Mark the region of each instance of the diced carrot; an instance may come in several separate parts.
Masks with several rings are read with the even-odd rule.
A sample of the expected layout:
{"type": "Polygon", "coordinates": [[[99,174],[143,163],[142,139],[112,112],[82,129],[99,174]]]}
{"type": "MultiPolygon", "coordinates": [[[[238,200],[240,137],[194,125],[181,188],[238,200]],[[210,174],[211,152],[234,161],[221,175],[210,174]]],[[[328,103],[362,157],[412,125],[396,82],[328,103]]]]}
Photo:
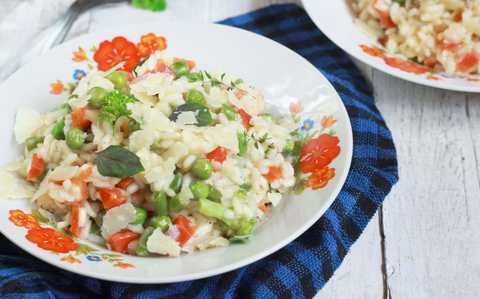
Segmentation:
{"type": "Polygon", "coordinates": [[[120,182],[116,184],[116,187],[126,190],[128,187],[130,185],[135,182],[135,179],[132,177],[124,177],[120,182]]]}
{"type": "Polygon", "coordinates": [[[376,9],[379,15],[380,21],[382,25],[388,28],[393,28],[397,27],[397,26],[391,18],[390,13],[387,11],[376,9]]]}
{"type": "Polygon", "coordinates": [[[128,199],[123,190],[118,188],[98,188],[97,191],[99,194],[104,208],[108,210],[109,209],[118,206],[122,204],[128,199]]]}
{"type": "Polygon", "coordinates": [[[45,161],[36,154],[33,154],[31,159],[31,163],[30,168],[27,175],[27,180],[32,181],[39,177],[44,173],[45,169],[45,161]]]}
{"type": "Polygon", "coordinates": [[[79,213],[80,209],[79,204],[72,204],[71,207],[71,222],[70,231],[74,236],[78,237],[80,236],[79,217],[79,213]]]}
{"type": "Polygon", "coordinates": [[[119,232],[112,235],[108,240],[108,244],[109,244],[112,251],[120,252],[123,253],[127,252],[128,246],[129,243],[140,238],[140,234],[133,232],[129,230],[123,230],[119,232]]]}
{"type": "Polygon", "coordinates": [[[210,152],[206,155],[207,159],[217,161],[221,163],[226,160],[228,152],[226,148],[219,146],[212,151],[210,152]]]}
{"type": "Polygon", "coordinates": [[[238,112],[242,120],[244,127],[248,129],[251,127],[252,127],[251,122],[251,118],[252,118],[246,111],[242,109],[238,109],[237,113],[238,112]]]}
{"type": "Polygon", "coordinates": [[[476,52],[472,51],[468,53],[458,62],[457,67],[457,69],[461,72],[467,72],[471,70],[472,68],[478,64],[480,59],[478,54],[476,52]]]}
{"type": "Polygon", "coordinates": [[[453,51],[457,49],[461,44],[461,43],[450,42],[450,41],[443,39],[438,45],[439,48],[444,50],[453,51]]]}
{"type": "Polygon", "coordinates": [[[77,108],[71,112],[72,124],[73,127],[82,129],[86,129],[90,127],[91,123],[91,122],[86,116],[86,108],[77,108]]]}
{"type": "Polygon", "coordinates": [[[195,229],[188,218],[180,214],[174,218],[173,222],[176,226],[179,231],[179,234],[177,238],[177,242],[182,246],[192,237],[195,231],[195,229]]]}

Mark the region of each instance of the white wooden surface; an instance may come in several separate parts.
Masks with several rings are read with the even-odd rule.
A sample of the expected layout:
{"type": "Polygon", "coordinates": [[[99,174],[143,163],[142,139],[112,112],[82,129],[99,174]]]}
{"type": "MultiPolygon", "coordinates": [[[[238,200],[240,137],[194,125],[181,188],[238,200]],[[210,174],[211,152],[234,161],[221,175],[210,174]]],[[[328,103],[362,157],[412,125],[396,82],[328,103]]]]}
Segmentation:
{"type": "MultiPolygon", "coordinates": [[[[399,80],[357,63],[374,88],[377,103],[393,133],[398,152],[401,178],[387,199],[381,212],[376,215],[330,281],[316,297],[327,298],[480,298],[480,188],[480,96],[436,90],[399,80]]],[[[214,21],[241,14],[273,3],[294,2],[301,1],[237,0],[170,0],[168,12],[160,14],[152,14],[153,17],[185,18],[206,21],[214,21]]],[[[82,16],[75,24],[71,37],[112,23],[112,19],[123,23],[125,14],[133,17],[141,13],[125,5],[113,7],[98,8],[82,16]]]]}

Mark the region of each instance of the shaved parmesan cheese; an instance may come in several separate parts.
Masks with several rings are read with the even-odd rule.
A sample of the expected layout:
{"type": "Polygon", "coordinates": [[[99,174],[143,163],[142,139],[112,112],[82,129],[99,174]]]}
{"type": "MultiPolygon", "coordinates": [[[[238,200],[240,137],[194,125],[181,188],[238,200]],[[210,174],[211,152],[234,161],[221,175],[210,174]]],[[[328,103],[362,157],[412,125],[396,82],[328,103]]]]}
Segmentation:
{"type": "Polygon", "coordinates": [[[49,178],[51,180],[59,181],[69,179],[76,175],[77,172],[79,168],[78,166],[58,166],[50,173],[49,178]]]}
{"type": "Polygon", "coordinates": [[[197,121],[195,113],[192,111],[185,111],[187,112],[183,112],[178,115],[176,122],[177,125],[193,125],[197,124],[197,121]]]}
{"type": "Polygon", "coordinates": [[[33,133],[43,125],[42,116],[36,111],[30,108],[21,107],[18,111],[16,116],[16,120],[15,124],[14,129],[15,136],[18,143],[23,143],[28,138],[33,135],[33,133]]]}
{"type": "Polygon", "coordinates": [[[17,174],[15,173],[3,170],[0,170],[0,197],[11,199],[22,198],[31,198],[34,193],[34,187],[27,182],[17,174]]]}
{"type": "Polygon", "coordinates": [[[180,247],[176,241],[172,238],[164,234],[160,228],[156,228],[147,241],[147,249],[149,252],[156,253],[163,255],[174,256],[179,256],[180,252],[180,247]]]}
{"type": "Polygon", "coordinates": [[[135,207],[130,203],[126,203],[119,206],[112,208],[106,212],[103,218],[103,221],[101,229],[101,233],[104,238],[108,240],[110,236],[120,231],[128,226],[135,218],[136,213],[135,212],[135,207]]]}

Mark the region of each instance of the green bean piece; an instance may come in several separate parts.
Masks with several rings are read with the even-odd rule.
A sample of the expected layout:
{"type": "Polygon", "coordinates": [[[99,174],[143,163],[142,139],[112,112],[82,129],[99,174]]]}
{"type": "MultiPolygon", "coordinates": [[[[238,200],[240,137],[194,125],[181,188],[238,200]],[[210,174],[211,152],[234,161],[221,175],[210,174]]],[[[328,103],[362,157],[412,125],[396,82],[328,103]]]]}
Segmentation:
{"type": "Polygon", "coordinates": [[[222,107],[222,112],[227,118],[227,119],[232,121],[236,119],[237,113],[234,109],[234,108],[226,104],[223,104],[222,107]]]}
{"type": "Polygon", "coordinates": [[[83,146],[86,137],[84,132],[80,129],[76,128],[72,128],[67,132],[66,141],[67,145],[72,149],[74,150],[78,150],[83,146]]]}
{"type": "Polygon", "coordinates": [[[189,69],[187,64],[186,63],[182,61],[179,61],[173,64],[169,67],[171,71],[175,74],[176,78],[179,78],[189,73],[189,69]]]}
{"type": "Polygon", "coordinates": [[[28,151],[31,151],[36,148],[39,144],[43,143],[44,139],[44,137],[37,137],[33,136],[26,139],[25,144],[26,147],[28,151]]]}
{"type": "Polygon", "coordinates": [[[180,211],[186,207],[186,204],[182,202],[178,195],[175,196],[169,200],[169,210],[171,213],[175,213],[180,211]]]}
{"type": "Polygon", "coordinates": [[[155,192],[153,195],[153,202],[155,213],[158,216],[166,216],[168,213],[168,206],[167,197],[164,191],[160,192],[155,192]]]}
{"type": "Polygon", "coordinates": [[[205,97],[204,97],[203,93],[195,89],[190,89],[187,93],[185,97],[186,102],[193,103],[202,104],[200,105],[205,105],[206,103],[205,97]]]}
{"type": "Polygon", "coordinates": [[[208,217],[211,217],[222,220],[224,219],[225,212],[225,208],[222,204],[214,202],[210,200],[206,199],[200,199],[198,202],[198,209],[201,214],[208,217]]]}
{"type": "Polygon", "coordinates": [[[213,202],[221,203],[222,195],[222,193],[216,188],[210,185],[209,187],[210,187],[209,193],[207,198],[210,200],[215,201],[213,202]]]}
{"type": "Polygon", "coordinates": [[[192,166],[191,171],[192,175],[200,179],[204,180],[208,179],[211,175],[213,171],[213,167],[210,161],[206,159],[197,159],[192,166]]]}
{"type": "Polygon", "coordinates": [[[208,197],[210,189],[209,185],[206,184],[200,181],[198,181],[191,184],[190,188],[195,199],[205,199],[208,197]]]}
{"type": "Polygon", "coordinates": [[[65,124],[63,117],[62,119],[56,122],[52,128],[52,130],[51,132],[54,138],[58,140],[64,140],[65,138],[64,130],[65,124]]]}
{"type": "Polygon", "coordinates": [[[95,109],[100,109],[103,105],[103,101],[105,97],[108,93],[108,91],[103,88],[99,87],[93,87],[89,92],[90,97],[88,101],[89,106],[90,106],[95,109]]]}
{"type": "Polygon", "coordinates": [[[247,151],[247,147],[248,143],[247,134],[243,132],[238,132],[237,135],[239,150],[239,154],[240,156],[244,156],[245,155],[247,151]]]}
{"type": "Polygon", "coordinates": [[[283,149],[282,153],[285,155],[289,155],[293,153],[295,147],[295,143],[292,139],[288,139],[283,149]]]}
{"type": "Polygon", "coordinates": [[[148,239],[156,228],[150,226],[146,228],[145,229],[140,238],[136,249],[136,255],[141,256],[148,256],[149,254],[148,250],[147,249],[147,243],[148,239]]]}
{"type": "Polygon", "coordinates": [[[142,224],[146,221],[147,216],[147,212],[145,209],[136,207],[135,210],[135,219],[130,223],[135,225],[142,224]]]}
{"type": "Polygon", "coordinates": [[[164,232],[166,232],[169,228],[172,223],[170,218],[167,216],[153,216],[150,221],[150,225],[154,226],[155,228],[159,228],[164,232]]]}
{"type": "Polygon", "coordinates": [[[174,178],[170,184],[170,189],[171,189],[176,193],[180,192],[182,186],[183,178],[182,174],[178,172],[177,172],[174,177],[174,178]]]}
{"type": "Polygon", "coordinates": [[[126,73],[121,71],[116,71],[107,76],[107,79],[111,81],[116,89],[119,90],[124,90],[127,85],[128,81],[128,78],[126,73]]]}

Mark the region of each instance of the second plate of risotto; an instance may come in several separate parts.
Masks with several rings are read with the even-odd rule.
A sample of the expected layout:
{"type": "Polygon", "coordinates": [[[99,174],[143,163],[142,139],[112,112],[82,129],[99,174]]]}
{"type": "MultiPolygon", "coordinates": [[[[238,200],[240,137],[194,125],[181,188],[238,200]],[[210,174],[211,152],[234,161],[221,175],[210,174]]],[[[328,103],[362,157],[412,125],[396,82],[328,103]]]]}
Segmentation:
{"type": "Polygon", "coordinates": [[[354,57],[386,73],[417,83],[439,88],[470,92],[480,92],[480,0],[467,1],[459,0],[362,0],[322,1],[304,0],[305,7],[315,23],[330,39],[354,57]],[[337,26],[340,19],[344,26],[337,26]]]}
{"type": "Polygon", "coordinates": [[[255,34],[220,25],[176,24],[162,22],[132,26],[85,36],[66,43],[21,69],[0,87],[2,94],[9,94],[12,104],[2,111],[3,140],[0,176],[0,229],[4,235],[28,252],[56,266],[85,275],[116,281],[143,283],[173,282],[200,278],[231,270],[259,259],[279,249],[308,229],[324,212],[340,191],[349,169],[352,149],[352,137],[349,119],[340,98],[325,78],[304,59],[282,46],[255,34]]]}

